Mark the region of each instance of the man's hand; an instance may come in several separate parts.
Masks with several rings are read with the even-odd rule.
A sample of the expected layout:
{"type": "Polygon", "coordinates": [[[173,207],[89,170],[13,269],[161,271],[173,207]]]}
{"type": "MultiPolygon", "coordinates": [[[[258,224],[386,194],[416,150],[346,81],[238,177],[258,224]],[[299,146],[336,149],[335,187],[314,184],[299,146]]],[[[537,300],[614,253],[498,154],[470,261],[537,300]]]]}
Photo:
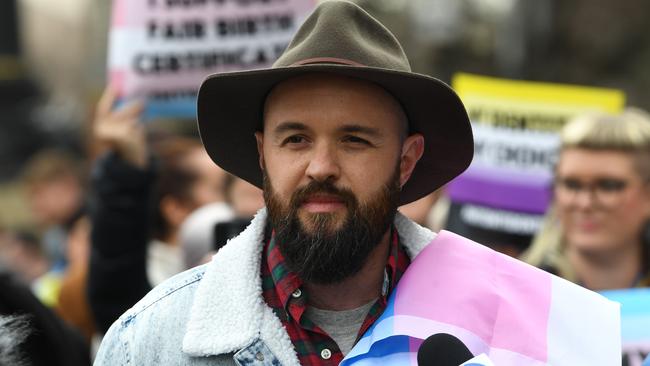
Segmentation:
{"type": "Polygon", "coordinates": [[[139,119],[144,107],[141,102],[134,102],[124,106],[116,110],[112,110],[116,97],[116,93],[108,86],[97,105],[95,120],[93,126],[93,132],[96,142],[114,151],[125,161],[139,168],[143,168],[147,165],[148,159],[148,153],[146,142],[145,130],[139,119]]]}

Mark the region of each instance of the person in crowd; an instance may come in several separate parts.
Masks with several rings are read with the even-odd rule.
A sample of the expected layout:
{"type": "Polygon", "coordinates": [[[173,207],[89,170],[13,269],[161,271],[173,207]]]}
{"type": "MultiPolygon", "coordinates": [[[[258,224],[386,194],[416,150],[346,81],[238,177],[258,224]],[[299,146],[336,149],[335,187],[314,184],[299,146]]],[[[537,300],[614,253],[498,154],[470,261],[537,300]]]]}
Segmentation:
{"type": "Polygon", "coordinates": [[[89,300],[99,332],[105,332],[117,317],[136,302],[154,286],[185,268],[178,240],[180,225],[194,209],[205,204],[223,199],[221,188],[224,171],[216,169],[198,141],[191,138],[172,136],[165,137],[151,144],[147,143],[147,132],[140,120],[143,104],[135,103],[114,109],[116,95],[109,87],[98,103],[93,131],[95,140],[107,151],[96,160],[92,171],[91,186],[93,194],[91,204],[91,256],[88,289],[89,300]]]}
{"type": "Polygon", "coordinates": [[[44,249],[50,263],[50,267],[47,272],[33,281],[32,288],[37,297],[46,305],[55,308],[57,304],[63,274],[68,264],[66,256],[66,242],[73,221],[83,209],[86,181],[81,161],[70,153],[59,150],[46,149],[39,152],[30,159],[22,173],[22,177],[31,213],[40,232],[40,244],[44,249]]]}
{"type": "Polygon", "coordinates": [[[22,173],[22,177],[31,213],[38,227],[43,233],[42,240],[45,249],[52,262],[55,271],[64,269],[66,264],[65,255],[65,242],[70,220],[82,209],[85,191],[85,182],[83,169],[79,160],[72,155],[64,151],[47,149],[37,153],[28,161],[22,173]]]}
{"type": "MultiPolygon", "coordinates": [[[[43,302],[51,307],[55,314],[83,335],[88,345],[94,332],[94,323],[90,315],[85,289],[89,254],[89,223],[82,211],[68,220],[70,227],[66,229],[67,235],[64,247],[66,251],[65,256],[67,264],[64,270],[59,273],[56,293],[51,294],[53,299],[43,302]]],[[[44,254],[38,238],[29,232],[17,230],[8,230],[4,233],[0,233],[0,268],[13,274],[15,280],[28,287],[34,287],[34,292],[38,293],[42,281],[49,268],[49,261],[44,254]]]]}
{"type": "Polygon", "coordinates": [[[184,264],[187,269],[209,262],[211,257],[217,250],[215,235],[215,228],[218,223],[229,222],[235,219],[235,214],[229,205],[224,202],[215,202],[200,207],[191,213],[182,224],[180,229],[179,236],[183,257],[184,264]]]}
{"type": "Polygon", "coordinates": [[[37,366],[43,365],[80,366],[91,365],[90,351],[88,345],[77,331],[69,326],[32,294],[31,290],[15,278],[13,274],[0,269],[0,364],[37,366]],[[24,363],[15,363],[11,361],[21,361],[24,363]]]}
{"type": "Polygon", "coordinates": [[[243,179],[227,174],[223,184],[225,202],[217,202],[206,205],[196,210],[188,216],[181,226],[180,233],[180,241],[186,268],[190,268],[208,262],[213,254],[229,239],[240,233],[250,222],[256,212],[264,206],[264,202],[261,190],[243,179]]]}
{"type": "Polygon", "coordinates": [[[0,315],[0,366],[13,366],[18,365],[20,366],[29,364],[21,348],[26,339],[30,334],[29,323],[25,315],[18,316],[10,315],[0,315]]]}
{"type": "Polygon", "coordinates": [[[554,194],[554,206],[547,215],[543,228],[524,257],[528,262],[593,290],[600,290],[650,286],[650,116],[642,110],[630,108],[619,114],[592,113],[579,116],[568,123],[561,133],[561,145],[555,173],[554,194]]]}
{"type": "Polygon", "coordinates": [[[194,139],[179,137],[169,137],[152,145],[153,153],[158,163],[158,170],[152,192],[154,205],[153,215],[151,225],[151,235],[153,239],[149,244],[147,256],[147,277],[152,284],[156,285],[175,274],[185,269],[182,260],[182,255],[178,238],[181,224],[193,210],[205,204],[222,200],[223,196],[219,188],[222,184],[223,174],[219,170],[214,175],[208,168],[212,163],[199,142],[194,139]]]}
{"type": "Polygon", "coordinates": [[[21,280],[25,285],[30,285],[35,281],[46,273],[50,267],[50,262],[43,249],[38,238],[34,233],[24,230],[8,230],[5,232],[0,231],[0,266],[3,266],[15,274],[17,279],[21,280]]]}
{"type": "Polygon", "coordinates": [[[262,190],[245,180],[227,173],[226,179],[224,181],[224,196],[226,201],[232,209],[236,217],[241,218],[247,218],[252,219],[256,212],[264,206],[264,200],[262,190]]]}
{"type": "Polygon", "coordinates": [[[220,249],[209,264],[192,269],[161,284],[113,324],[99,348],[95,365],[129,364],[242,365],[337,365],[359,337],[371,326],[386,307],[388,296],[413,258],[436,235],[398,213],[397,207],[428,195],[465,170],[474,155],[472,133],[466,110],[454,92],[439,80],[411,72],[407,58],[392,33],[355,4],[345,1],[323,1],[296,33],[291,43],[271,69],[213,75],[201,86],[198,99],[198,124],[204,146],[217,165],[263,189],[266,208],[260,211],[246,229],[220,249]]]}
{"type": "Polygon", "coordinates": [[[87,286],[90,255],[90,221],[86,213],[82,211],[74,220],[68,233],[66,244],[66,257],[68,261],[68,265],[62,275],[61,284],[55,311],[61,318],[80,332],[89,346],[96,331],[86,291],[87,286]]]}

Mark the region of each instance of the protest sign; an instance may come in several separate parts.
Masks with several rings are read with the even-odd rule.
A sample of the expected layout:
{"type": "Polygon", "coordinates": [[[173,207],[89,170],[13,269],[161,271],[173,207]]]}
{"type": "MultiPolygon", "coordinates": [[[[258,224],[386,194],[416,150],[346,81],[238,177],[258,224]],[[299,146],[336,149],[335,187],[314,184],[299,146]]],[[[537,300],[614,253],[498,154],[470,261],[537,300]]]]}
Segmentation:
{"type": "Polygon", "coordinates": [[[146,115],[150,117],[158,116],[195,118],[196,96],[199,85],[206,76],[213,73],[268,67],[281,54],[300,25],[316,5],[316,0],[114,0],[109,45],[109,82],[123,100],[141,99],[146,101],[146,115]]]}
{"type": "Polygon", "coordinates": [[[452,204],[446,228],[486,244],[511,244],[523,249],[528,245],[532,236],[540,227],[543,215],[550,201],[552,192],[552,170],[556,161],[559,142],[558,132],[571,117],[589,111],[618,112],[622,110],[625,98],[622,92],[609,89],[500,79],[467,74],[457,74],[451,83],[467,108],[474,134],[475,144],[475,154],[471,167],[447,187],[452,204]]]}
{"type": "Polygon", "coordinates": [[[650,356],[650,288],[640,288],[634,289],[603,291],[602,295],[613,301],[621,303],[621,328],[623,355],[623,366],[641,366],[645,358],[650,356]]]}

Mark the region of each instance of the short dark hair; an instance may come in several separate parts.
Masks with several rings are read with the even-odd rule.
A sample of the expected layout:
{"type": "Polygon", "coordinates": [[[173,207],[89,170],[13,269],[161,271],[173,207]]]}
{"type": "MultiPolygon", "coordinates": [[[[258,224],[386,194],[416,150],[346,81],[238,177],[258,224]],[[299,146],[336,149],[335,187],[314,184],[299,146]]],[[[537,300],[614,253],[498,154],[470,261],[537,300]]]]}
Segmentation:
{"type": "Polygon", "coordinates": [[[29,335],[31,334],[29,316],[27,315],[0,315],[0,366],[24,366],[29,365],[23,351],[23,344],[29,335]]]}
{"type": "Polygon", "coordinates": [[[168,137],[161,141],[154,144],[153,149],[154,154],[157,159],[158,175],[154,190],[153,203],[155,206],[153,209],[152,232],[152,236],[157,239],[161,240],[168,236],[171,229],[169,224],[164,218],[159,208],[161,200],[166,196],[170,196],[183,201],[192,202],[192,187],[199,178],[199,173],[185,166],[184,162],[187,156],[198,149],[202,148],[201,143],[196,139],[184,137],[168,137]]]}

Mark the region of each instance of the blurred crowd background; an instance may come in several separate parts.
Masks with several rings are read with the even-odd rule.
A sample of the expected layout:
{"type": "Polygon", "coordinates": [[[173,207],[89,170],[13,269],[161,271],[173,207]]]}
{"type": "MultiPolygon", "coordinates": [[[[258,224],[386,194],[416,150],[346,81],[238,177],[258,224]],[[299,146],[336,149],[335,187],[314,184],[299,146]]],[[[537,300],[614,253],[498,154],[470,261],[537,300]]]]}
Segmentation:
{"type": "MultiPolygon", "coordinates": [[[[114,96],[106,84],[106,61],[111,2],[91,0],[4,0],[0,2],[0,268],[11,276],[9,286],[26,288],[64,323],[55,325],[77,334],[76,341],[59,347],[88,348],[76,362],[86,365],[98,338],[117,316],[155,285],[171,275],[202,262],[228,238],[237,233],[263,204],[260,190],[220,170],[209,161],[198,140],[194,120],[157,119],[144,124],[139,121],[140,106],[136,103],[118,111],[112,110],[114,96]],[[131,291],[114,285],[131,280],[131,291]]],[[[450,82],[453,74],[460,71],[504,78],[597,86],[624,90],[628,104],[650,110],[650,2],[642,0],[453,0],[359,0],[355,1],[384,23],[400,39],[415,71],[450,82]]],[[[419,222],[436,230],[444,228],[444,208],[434,206],[440,192],[402,210],[419,222]]],[[[2,306],[11,310],[11,301],[3,293],[2,306]]],[[[74,364],[69,357],[63,364],[74,364]]]]}
{"type": "MultiPolygon", "coordinates": [[[[411,61],[414,71],[432,75],[449,82],[453,73],[460,71],[501,77],[619,88],[626,92],[629,104],[649,110],[650,102],[647,91],[650,86],[650,35],[647,31],[650,14],[650,3],[640,0],[609,1],[601,0],[552,1],[498,0],[358,0],[357,2],[387,25],[401,41],[411,61]]],[[[107,40],[111,1],[67,0],[52,2],[41,0],[12,0],[2,2],[0,42],[0,97],[2,121],[0,125],[0,174],[2,205],[0,209],[0,223],[12,225],[34,223],[34,217],[18,197],[22,187],[14,182],[28,159],[41,149],[54,146],[81,157],[88,149],[87,133],[94,106],[106,85],[107,40]]]]}

